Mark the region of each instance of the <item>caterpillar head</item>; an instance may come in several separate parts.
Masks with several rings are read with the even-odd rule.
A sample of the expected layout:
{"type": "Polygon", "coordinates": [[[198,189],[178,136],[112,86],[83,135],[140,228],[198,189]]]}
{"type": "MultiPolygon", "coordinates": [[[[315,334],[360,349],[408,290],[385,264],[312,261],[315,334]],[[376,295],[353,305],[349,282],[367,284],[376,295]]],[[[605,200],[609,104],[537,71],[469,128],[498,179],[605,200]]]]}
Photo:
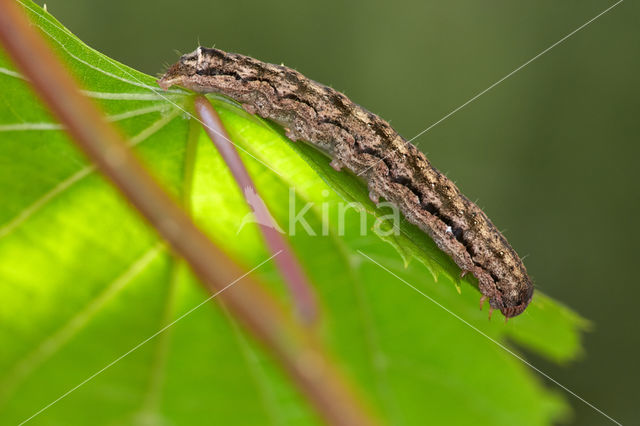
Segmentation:
{"type": "MultiPolygon", "coordinates": [[[[178,62],[171,66],[157,82],[163,89],[167,89],[172,86],[182,86],[197,91],[203,91],[201,86],[198,83],[200,76],[210,75],[216,75],[216,70],[222,70],[234,61],[234,55],[226,53],[220,50],[213,48],[198,47],[197,49],[190,53],[181,56],[178,62]]],[[[211,80],[209,80],[207,85],[211,86],[211,80]]]]}
{"type": "MultiPolygon", "coordinates": [[[[526,278],[526,282],[523,286],[519,286],[511,292],[503,294],[500,301],[495,301],[496,306],[494,307],[501,311],[506,318],[510,318],[521,314],[526,308],[532,299],[534,290],[534,287],[527,275],[526,278]]],[[[491,303],[493,307],[494,302],[492,299],[491,303]]]]}

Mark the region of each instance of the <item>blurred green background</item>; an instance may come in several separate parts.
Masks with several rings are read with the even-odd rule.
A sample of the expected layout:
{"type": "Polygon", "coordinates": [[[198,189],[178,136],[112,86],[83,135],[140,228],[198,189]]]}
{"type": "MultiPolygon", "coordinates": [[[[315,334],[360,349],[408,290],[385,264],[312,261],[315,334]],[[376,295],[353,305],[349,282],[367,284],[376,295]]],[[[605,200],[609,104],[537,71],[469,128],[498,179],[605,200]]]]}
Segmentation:
{"type": "MultiPolygon", "coordinates": [[[[529,355],[532,363],[623,424],[637,423],[640,369],[640,341],[636,308],[640,294],[635,278],[640,231],[635,222],[640,206],[639,134],[640,86],[638,79],[640,6],[627,0],[417,139],[416,143],[439,169],[446,172],[470,198],[476,201],[503,231],[524,260],[539,289],[572,307],[593,322],[593,331],[585,336],[585,357],[567,366],[555,366],[529,355]]],[[[606,1],[481,2],[466,0],[440,2],[412,0],[343,2],[170,0],[107,1],[47,0],[48,10],[89,45],[124,63],[153,75],[177,59],[176,51],[189,52],[199,44],[250,55],[268,62],[283,63],[341,91],[365,107],[387,119],[404,137],[411,138],[613,4],[606,1]]],[[[574,424],[609,424],[605,418],[575,398],[566,395],[575,410],[574,424]]]]}

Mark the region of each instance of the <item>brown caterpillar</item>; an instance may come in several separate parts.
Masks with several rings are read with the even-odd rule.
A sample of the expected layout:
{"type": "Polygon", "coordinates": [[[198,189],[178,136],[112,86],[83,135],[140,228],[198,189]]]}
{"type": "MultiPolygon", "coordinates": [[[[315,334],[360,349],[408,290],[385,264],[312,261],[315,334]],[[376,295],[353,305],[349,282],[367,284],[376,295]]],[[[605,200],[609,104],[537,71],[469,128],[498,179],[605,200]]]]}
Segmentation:
{"type": "Polygon", "coordinates": [[[470,272],[477,278],[483,301],[488,298],[492,309],[499,309],[508,318],[520,314],[530,302],[533,294],[533,285],[520,258],[482,210],[464,196],[451,181],[432,166],[423,153],[397,133],[387,122],[348,99],[344,94],[307,78],[298,72],[285,66],[268,64],[246,56],[200,47],[193,52],[182,56],[157,83],[164,88],[177,85],[202,93],[215,92],[229,97],[241,103],[246,111],[274,121],[285,128],[287,137],[294,141],[303,140],[318,148],[332,158],[331,165],[338,170],[343,167],[367,180],[371,198],[376,203],[380,196],[397,205],[408,220],[419,227],[433,239],[441,250],[445,251],[465,273],[470,272]]]}

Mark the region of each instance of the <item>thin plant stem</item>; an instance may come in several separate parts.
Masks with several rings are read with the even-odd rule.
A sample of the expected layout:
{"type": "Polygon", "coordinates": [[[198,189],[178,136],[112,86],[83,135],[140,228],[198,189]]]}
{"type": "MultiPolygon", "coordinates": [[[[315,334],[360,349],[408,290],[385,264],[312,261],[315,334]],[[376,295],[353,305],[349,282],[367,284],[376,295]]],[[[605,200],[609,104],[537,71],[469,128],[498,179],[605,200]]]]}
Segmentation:
{"type": "Polygon", "coordinates": [[[230,141],[230,137],[214,108],[206,97],[199,95],[194,98],[195,110],[204,127],[205,131],[214,144],[229,168],[236,182],[253,212],[258,226],[271,253],[280,253],[274,260],[288,286],[298,313],[305,323],[310,323],[317,319],[317,307],[312,287],[298,260],[287,241],[283,238],[278,226],[258,192],[253,181],[250,176],[235,147],[230,141]]]}

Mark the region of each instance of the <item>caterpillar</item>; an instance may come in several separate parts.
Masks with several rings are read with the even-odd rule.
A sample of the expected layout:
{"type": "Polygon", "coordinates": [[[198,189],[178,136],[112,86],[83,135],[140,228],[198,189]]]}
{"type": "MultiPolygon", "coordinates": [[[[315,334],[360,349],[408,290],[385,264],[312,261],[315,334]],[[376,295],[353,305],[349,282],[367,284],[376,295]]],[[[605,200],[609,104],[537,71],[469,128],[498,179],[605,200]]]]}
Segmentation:
{"type": "Polygon", "coordinates": [[[244,55],[228,53],[218,49],[198,47],[194,52],[183,55],[157,82],[164,89],[176,85],[201,93],[215,92],[236,100],[248,112],[270,120],[282,126],[290,140],[308,142],[331,158],[331,166],[338,170],[344,168],[366,180],[372,201],[377,203],[381,197],[395,204],[408,220],[430,236],[441,250],[448,254],[462,270],[462,274],[471,273],[477,278],[481,294],[481,306],[488,298],[491,309],[499,309],[506,318],[518,315],[525,310],[532,298],[534,286],[521,259],[483,211],[460,192],[454,183],[432,166],[424,154],[400,135],[384,120],[353,102],[340,92],[307,78],[297,71],[282,65],[269,64],[244,55]]]}

